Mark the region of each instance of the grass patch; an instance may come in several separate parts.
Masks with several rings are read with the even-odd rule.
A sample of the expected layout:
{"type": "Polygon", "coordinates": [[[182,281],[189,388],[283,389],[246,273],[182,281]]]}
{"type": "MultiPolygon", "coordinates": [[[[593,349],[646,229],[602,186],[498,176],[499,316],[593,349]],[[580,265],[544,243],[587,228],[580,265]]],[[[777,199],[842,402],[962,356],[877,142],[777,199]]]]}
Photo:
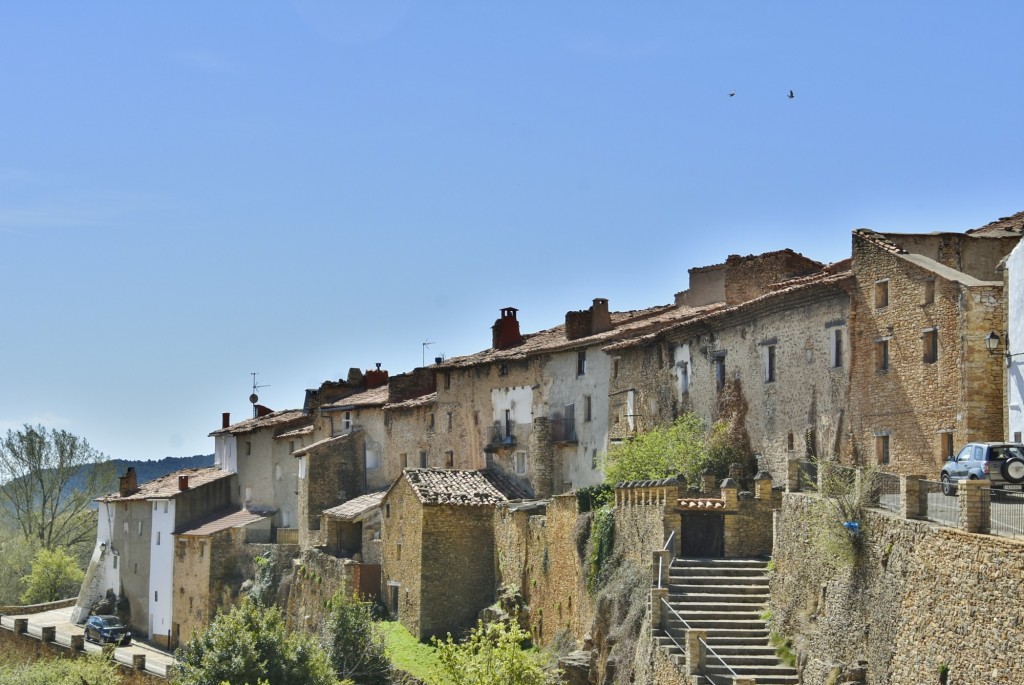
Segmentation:
{"type": "Polygon", "coordinates": [[[379,621],[375,625],[385,637],[386,643],[386,655],[397,669],[404,671],[430,685],[444,685],[437,679],[436,670],[440,663],[434,647],[421,643],[412,636],[405,627],[396,621],[379,621]]]}
{"type": "Polygon", "coordinates": [[[776,656],[785,664],[791,667],[796,667],[797,655],[792,649],[792,644],[790,640],[776,633],[772,632],[770,635],[770,643],[775,649],[776,656]]]}

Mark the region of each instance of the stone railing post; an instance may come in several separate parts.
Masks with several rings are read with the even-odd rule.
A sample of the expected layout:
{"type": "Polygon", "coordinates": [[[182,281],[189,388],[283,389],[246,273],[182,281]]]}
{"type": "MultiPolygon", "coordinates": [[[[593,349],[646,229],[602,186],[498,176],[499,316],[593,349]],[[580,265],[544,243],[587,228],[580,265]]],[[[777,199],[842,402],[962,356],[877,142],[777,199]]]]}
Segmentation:
{"type": "Polygon", "coordinates": [[[959,483],[960,511],[959,527],[967,532],[976,533],[989,533],[991,516],[990,503],[990,489],[987,481],[975,480],[966,480],[959,483]]]}
{"type": "Polygon", "coordinates": [[[914,519],[920,517],[920,502],[921,482],[926,477],[918,475],[900,476],[900,514],[903,519],[914,519]]]}
{"type": "Polygon", "coordinates": [[[655,587],[651,589],[650,597],[651,605],[651,624],[652,630],[657,629],[665,630],[666,615],[665,617],[664,607],[662,600],[667,601],[668,595],[668,588],[664,587],[660,588],[655,587]]]}
{"type": "Polygon", "coordinates": [[[746,676],[739,676],[733,679],[733,685],[756,685],[756,681],[754,677],[746,676]]]}
{"type": "Polygon", "coordinates": [[[721,497],[724,501],[724,507],[726,511],[734,511],[738,509],[738,484],[733,478],[727,478],[721,482],[721,497]]]}
{"type": "Polygon", "coordinates": [[[14,632],[17,634],[24,634],[27,632],[28,624],[28,618],[16,618],[14,621],[14,632]]]}
{"type": "Polygon", "coordinates": [[[55,626],[43,626],[41,629],[41,641],[45,643],[51,643],[55,641],[56,637],[56,633],[55,626]]]}
{"type": "Polygon", "coordinates": [[[686,662],[687,674],[691,676],[703,673],[706,669],[706,652],[704,647],[707,637],[707,632],[703,630],[689,630],[686,634],[686,662]]]}
{"type": "Polygon", "coordinates": [[[652,584],[657,587],[663,588],[667,588],[669,579],[669,570],[672,554],[670,550],[656,550],[653,554],[653,564],[652,573],[654,582],[652,584]]]}
{"type": "Polygon", "coordinates": [[[708,468],[701,473],[700,480],[700,487],[702,494],[712,497],[717,489],[717,481],[715,473],[712,469],[708,468]]]}
{"type": "Polygon", "coordinates": [[[146,654],[132,654],[132,668],[137,671],[144,671],[146,667],[146,654]]]}
{"type": "Polygon", "coordinates": [[[789,460],[787,463],[787,477],[786,492],[795,492],[799,491],[800,462],[796,460],[789,460]]]}
{"type": "Polygon", "coordinates": [[[74,652],[84,651],[84,635],[78,634],[72,634],[70,637],[70,650],[74,652]]]}

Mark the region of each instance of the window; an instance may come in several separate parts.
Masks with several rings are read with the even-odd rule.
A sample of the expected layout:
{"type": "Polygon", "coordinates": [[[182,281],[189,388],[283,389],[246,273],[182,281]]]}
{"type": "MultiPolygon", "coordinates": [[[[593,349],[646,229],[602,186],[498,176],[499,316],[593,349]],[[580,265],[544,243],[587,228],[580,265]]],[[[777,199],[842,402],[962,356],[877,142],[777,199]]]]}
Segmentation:
{"type": "Polygon", "coordinates": [[[613,378],[617,378],[619,373],[619,359],[617,358],[613,360],[613,369],[612,374],[613,378]]]}
{"type": "Polygon", "coordinates": [[[451,432],[453,425],[453,413],[451,412],[447,412],[447,431],[451,432]]]}
{"type": "Polygon", "coordinates": [[[137,535],[141,536],[143,531],[143,525],[142,521],[138,521],[137,524],[137,535]]]}
{"type": "Polygon", "coordinates": [[[508,375],[509,371],[509,368],[507,364],[500,364],[499,367],[499,374],[500,376],[504,376],[508,375]]]}
{"type": "Polygon", "coordinates": [[[875,344],[875,367],[877,372],[887,372],[889,369],[889,340],[887,339],[877,340],[875,344]]]}
{"type": "Polygon", "coordinates": [[[953,432],[944,432],[939,435],[940,458],[943,460],[951,459],[954,455],[953,436],[953,432]]]}
{"type": "Polygon", "coordinates": [[[596,470],[599,466],[598,461],[598,451],[595,447],[592,451],[591,460],[591,468],[596,470]]]}
{"type": "Polygon", "coordinates": [[[408,468],[408,453],[400,453],[400,468],[404,470],[404,469],[408,468]]]}
{"type": "Polygon", "coordinates": [[[246,441],[246,456],[251,455],[251,441],[246,441]]]}
{"type": "Polygon", "coordinates": [[[839,368],[843,366],[843,332],[842,328],[833,328],[830,333],[830,368],[839,368]]]}
{"type": "Polygon", "coordinates": [[[505,438],[512,437],[514,434],[514,424],[512,415],[512,411],[509,409],[504,410],[505,418],[505,438]]]}
{"type": "Polygon", "coordinates": [[[293,453],[295,450],[295,441],[290,439],[289,444],[289,453],[293,453]]]}
{"type": "Polygon", "coordinates": [[[575,425],[575,408],[574,404],[566,404],[563,408],[563,428],[562,439],[568,442],[576,442],[575,425]]]}
{"type": "Polygon", "coordinates": [[[205,542],[200,542],[199,545],[199,557],[201,560],[204,556],[205,550],[205,542]]]}
{"type": "Polygon", "coordinates": [[[427,468],[428,464],[428,451],[422,449],[419,453],[419,468],[427,468]]]}
{"type": "Polygon", "coordinates": [[[367,449],[365,457],[366,469],[369,470],[374,470],[378,469],[380,460],[378,451],[376,450],[367,449]]]}
{"type": "Polygon", "coordinates": [[[157,531],[156,539],[155,543],[158,547],[161,543],[161,532],[157,531]]]}
{"type": "Polygon", "coordinates": [[[134,574],[138,574],[138,564],[136,561],[134,564],[134,574]]]}
{"type": "Polygon", "coordinates": [[[934,303],[935,295],[935,279],[927,279],[923,285],[923,290],[922,305],[929,305],[934,303]]]}
{"type": "Polygon", "coordinates": [[[449,468],[449,469],[453,468],[454,464],[454,451],[449,450],[445,452],[445,468],[449,468]]]}
{"type": "Polygon", "coordinates": [[[590,395],[585,395],[583,399],[583,422],[590,422],[592,419],[592,399],[590,395]]]}
{"type": "Polygon", "coordinates": [[[400,561],[401,559],[402,547],[402,543],[397,543],[396,546],[396,561],[400,561]]]}
{"type": "Polygon", "coordinates": [[[350,411],[345,411],[343,417],[342,424],[342,428],[343,432],[348,432],[352,430],[353,424],[352,415],[350,411]]]}
{"type": "Polygon", "coordinates": [[[451,371],[445,371],[444,376],[444,389],[451,389],[451,371]]]}
{"type": "Polygon", "coordinates": [[[678,375],[679,391],[680,395],[688,393],[689,385],[688,362],[678,362],[678,375]]]}
{"type": "Polygon", "coordinates": [[[923,362],[927,364],[936,363],[938,356],[938,342],[937,329],[931,329],[923,332],[922,338],[923,350],[923,362]]]}
{"type": "Polygon", "coordinates": [[[577,375],[580,376],[585,375],[586,371],[586,350],[581,350],[577,352],[577,375]]]}
{"type": "Polygon", "coordinates": [[[159,596],[159,595],[158,591],[154,591],[154,602],[158,602],[159,596]]]}
{"type": "Polygon", "coordinates": [[[764,368],[765,382],[770,383],[776,380],[776,345],[768,345],[764,347],[764,368]]]}
{"type": "Polygon", "coordinates": [[[433,431],[435,427],[435,416],[433,412],[428,415],[428,430],[433,431]]]}
{"type": "Polygon", "coordinates": [[[788,451],[794,451],[794,435],[792,431],[789,431],[787,437],[787,447],[788,451]]]}
{"type": "Polygon", "coordinates": [[[889,304],[889,280],[882,280],[875,283],[874,293],[875,305],[875,309],[886,308],[889,304]]]}
{"type": "Polygon", "coordinates": [[[516,452],[515,454],[514,463],[515,473],[523,476],[526,472],[526,468],[527,452],[516,452]]]}
{"type": "Polygon", "coordinates": [[[724,388],[726,381],[725,356],[718,356],[714,358],[714,368],[716,383],[716,389],[720,391],[724,388]]]}
{"type": "Polygon", "coordinates": [[[877,463],[881,465],[886,465],[890,463],[889,442],[889,435],[876,435],[876,455],[877,463]]]}
{"type": "Polygon", "coordinates": [[[112,565],[115,570],[118,568],[119,555],[117,554],[113,554],[112,559],[112,565]]]}

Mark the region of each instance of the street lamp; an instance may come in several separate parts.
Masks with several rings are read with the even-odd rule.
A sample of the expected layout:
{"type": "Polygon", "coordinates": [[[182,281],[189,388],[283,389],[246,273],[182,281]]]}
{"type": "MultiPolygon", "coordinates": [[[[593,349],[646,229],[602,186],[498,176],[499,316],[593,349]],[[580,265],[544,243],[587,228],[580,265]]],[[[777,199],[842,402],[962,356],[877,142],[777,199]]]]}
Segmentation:
{"type": "Polygon", "coordinates": [[[996,351],[1001,341],[1000,336],[996,332],[992,331],[985,338],[985,344],[987,349],[990,353],[996,351]]]}

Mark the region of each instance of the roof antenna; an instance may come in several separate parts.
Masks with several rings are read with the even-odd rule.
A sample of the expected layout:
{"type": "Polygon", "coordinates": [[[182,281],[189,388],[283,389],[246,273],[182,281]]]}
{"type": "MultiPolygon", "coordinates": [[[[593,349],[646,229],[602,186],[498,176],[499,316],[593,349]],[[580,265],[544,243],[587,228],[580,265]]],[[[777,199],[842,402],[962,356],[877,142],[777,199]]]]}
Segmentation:
{"type": "Polygon", "coordinates": [[[271,387],[268,385],[258,385],[256,379],[258,372],[251,372],[253,379],[252,393],[249,397],[249,400],[253,406],[253,418],[257,418],[258,411],[257,408],[257,402],[259,401],[259,397],[257,394],[257,389],[265,387],[271,387]]]}
{"type": "Polygon", "coordinates": [[[426,339],[422,344],[422,349],[421,351],[422,355],[421,362],[421,366],[425,366],[425,352],[428,347],[435,343],[426,339]]]}

